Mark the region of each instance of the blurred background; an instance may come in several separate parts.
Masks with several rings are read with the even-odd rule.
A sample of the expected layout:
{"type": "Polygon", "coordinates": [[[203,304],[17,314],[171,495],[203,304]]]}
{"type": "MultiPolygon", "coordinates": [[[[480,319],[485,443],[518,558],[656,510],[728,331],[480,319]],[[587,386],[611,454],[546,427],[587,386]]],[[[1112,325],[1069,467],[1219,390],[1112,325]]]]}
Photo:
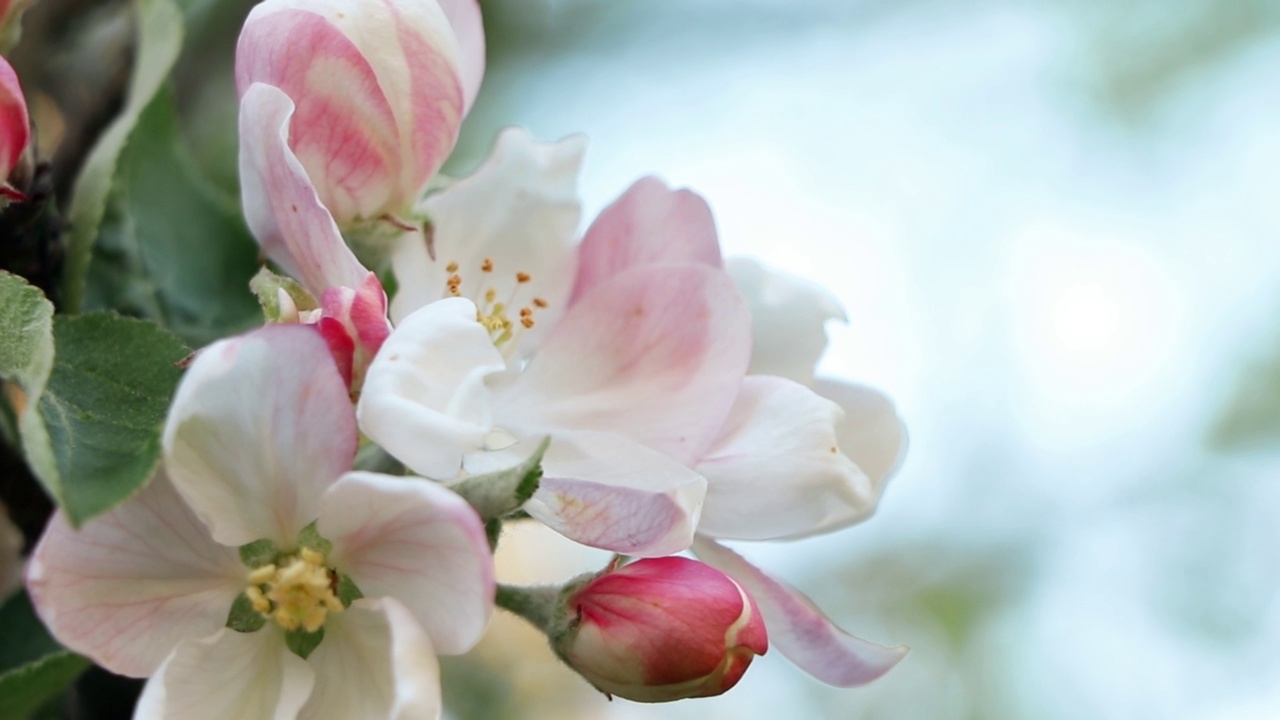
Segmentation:
{"type": "MultiPolygon", "coordinates": [[[[850,632],[913,652],[883,680],[855,691],[826,688],[773,652],[756,661],[739,686],[723,697],[651,707],[602,698],[554,659],[541,638],[512,618],[499,618],[482,648],[445,666],[450,716],[459,720],[518,718],[749,718],[1273,720],[1280,717],[1280,127],[1280,2],[1250,0],[483,0],[489,44],[488,75],[449,171],[463,173],[480,162],[499,127],[521,123],[546,140],[584,132],[591,142],[581,182],[586,221],[641,175],[653,173],[704,194],[715,211],[726,254],[746,254],[829,287],[843,300],[851,322],[835,327],[821,373],[882,387],[895,399],[911,433],[911,450],[875,517],[859,527],[802,543],[736,546],[743,554],[807,592],[850,632]]],[[[187,12],[226,16],[189,41],[176,89],[191,160],[230,204],[235,199],[235,105],[229,68],[235,33],[249,1],[182,0],[187,12]]],[[[560,580],[601,563],[601,557],[524,529],[505,542],[504,580],[560,580]]],[[[87,37],[125,37],[121,4],[105,2],[87,37]]],[[[31,74],[75,59],[41,57],[36,46],[17,59],[31,74]]],[[[81,134],[53,124],[42,128],[46,145],[81,134]]],[[[122,82],[122,73],[105,70],[82,83],[122,82]]]]}

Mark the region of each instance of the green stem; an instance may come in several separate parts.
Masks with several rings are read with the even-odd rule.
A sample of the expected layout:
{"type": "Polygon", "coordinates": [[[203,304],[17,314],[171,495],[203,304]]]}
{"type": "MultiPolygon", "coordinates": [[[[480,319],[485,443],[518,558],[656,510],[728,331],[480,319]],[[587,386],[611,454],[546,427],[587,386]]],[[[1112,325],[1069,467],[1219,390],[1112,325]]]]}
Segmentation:
{"type": "Polygon", "coordinates": [[[562,589],[557,586],[541,586],[527,587],[498,584],[495,601],[497,605],[523,618],[544,632],[550,634],[556,629],[558,611],[562,589]]]}

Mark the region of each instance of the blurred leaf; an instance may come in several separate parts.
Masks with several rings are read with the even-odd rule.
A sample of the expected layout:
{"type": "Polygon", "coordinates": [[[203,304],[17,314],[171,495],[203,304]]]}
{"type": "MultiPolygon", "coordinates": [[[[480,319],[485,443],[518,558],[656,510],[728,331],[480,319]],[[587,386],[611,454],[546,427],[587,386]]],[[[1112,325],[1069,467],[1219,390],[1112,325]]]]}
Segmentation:
{"type": "Polygon", "coordinates": [[[21,418],[29,397],[39,396],[52,368],[54,353],[52,326],[53,307],[41,291],[17,276],[0,271],[0,378],[16,383],[16,387],[10,386],[7,398],[17,417],[21,418]]]}
{"type": "Polygon", "coordinates": [[[104,223],[103,252],[97,255],[90,275],[94,300],[157,320],[196,347],[261,323],[261,311],[248,285],[260,265],[257,246],[241,218],[235,202],[222,197],[202,181],[200,173],[180,141],[171,92],[161,92],[139,117],[134,133],[119,160],[111,217],[104,223]],[[100,270],[97,266],[98,257],[110,258],[100,270]]]}
{"type": "Polygon", "coordinates": [[[76,182],[68,213],[71,229],[62,286],[65,310],[78,313],[83,303],[87,272],[112,183],[118,158],[141,114],[162,86],[178,56],[183,40],[182,15],[170,0],[135,0],[138,22],[137,45],[133,71],[124,108],[102,135],[87,158],[76,182]]]}
{"type": "Polygon", "coordinates": [[[29,716],[67,687],[89,664],[88,660],[63,649],[48,633],[36,614],[25,591],[15,595],[0,608],[0,634],[5,640],[0,645],[0,718],[17,720],[29,716]]]}
{"type": "Polygon", "coordinates": [[[174,365],[188,354],[188,350],[177,338],[153,323],[108,313],[97,313],[75,317],[57,316],[54,326],[56,353],[53,369],[38,405],[44,438],[29,437],[24,426],[24,444],[33,470],[65,511],[72,524],[77,526],[128,498],[149,480],[159,460],[160,435],[167,407],[182,372],[174,365]]]}
{"type": "Polygon", "coordinates": [[[1210,445],[1222,450],[1235,451],[1280,444],[1280,355],[1247,368],[1239,382],[1232,399],[1217,421],[1210,434],[1210,445]]]}

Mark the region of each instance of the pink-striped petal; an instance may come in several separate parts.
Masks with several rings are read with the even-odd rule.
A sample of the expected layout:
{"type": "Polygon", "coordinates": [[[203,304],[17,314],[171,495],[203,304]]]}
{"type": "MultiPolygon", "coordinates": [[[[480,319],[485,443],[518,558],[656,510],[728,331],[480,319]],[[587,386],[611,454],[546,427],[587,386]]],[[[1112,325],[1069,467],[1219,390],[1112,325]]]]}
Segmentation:
{"type": "Polygon", "coordinates": [[[820,378],[812,384],[815,391],[841,406],[845,414],[836,427],[840,447],[877,486],[877,492],[882,491],[884,483],[898,470],[905,456],[908,445],[908,437],[905,425],[897,413],[893,402],[883,393],[867,386],[820,378]]]}
{"type": "Polygon", "coordinates": [[[316,674],[315,688],[309,700],[298,715],[299,720],[348,720],[359,718],[394,720],[429,720],[440,717],[442,710],[438,661],[427,634],[418,625],[410,611],[393,598],[379,600],[361,599],[341,614],[330,615],[326,623],[324,640],[307,661],[316,674]]]}
{"type": "Polygon", "coordinates": [[[720,437],[695,469],[706,477],[709,487],[699,532],[716,538],[754,540],[787,539],[834,530],[857,522],[871,515],[879,496],[877,487],[838,446],[835,427],[843,414],[837,405],[793,381],[771,376],[748,376],[720,437]]]}
{"type": "Polygon", "coordinates": [[[494,397],[498,424],[519,436],[543,434],[553,428],[609,432],[633,439],[688,465],[697,461],[715,439],[737,395],[750,354],[750,320],[746,307],[725,273],[704,265],[684,264],[638,268],[619,275],[576,303],[549,335],[518,381],[494,397]]]}
{"type": "Polygon", "coordinates": [[[457,39],[459,51],[460,77],[464,93],[464,115],[469,111],[479,91],[486,64],[485,49],[485,41],[481,10],[478,0],[439,0],[441,5],[457,39]]]}
{"type": "Polygon", "coordinates": [[[407,317],[386,340],[367,373],[357,411],[362,431],[416,473],[438,480],[452,480],[461,467],[464,454],[481,448],[493,426],[486,377],[507,367],[477,318],[475,306],[466,299],[450,298],[430,304],[407,317]]]}
{"type": "Polygon", "coordinates": [[[134,713],[135,720],[166,720],[173,717],[188,720],[225,720],[229,718],[294,720],[312,692],[317,677],[308,663],[287,649],[282,633],[272,626],[253,633],[241,633],[225,628],[206,638],[186,641],[177,647],[146,685],[134,713]]]}
{"type": "Polygon", "coordinates": [[[543,477],[538,490],[524,506],[527,512],[561,534],[585,545],[636,556],[662,556],[682,551],[690,545],[706,492],[706,481],[694,471],[662,455],[618,436],[584,432],[554,437],[543,460],[543,477]]]}
{"type": "Polygon", "coordinates": [[[8,62],[0,56],[0,186],[4,183],[17,164],[30,139],[30,123],[24,95],[16,73],[8,62]]]}
{"type": "Polygon", "coordinates": [[[38,614],[60,643],[116,673],[136,677],[150,676],[182,640],[209,636],[224,625],[233,600],[245,587],[245,571],[235,549],[217,543],[161,472],[140,494],[75,531],[60,512],[53,516],[29,563],[27,585],[38,614]]]}
{"type": "Polygon", "coordinates": [[[652,264],[699,263],[718,268],[722,266],[717,234],[710,208],[702,197],[687,189],[673,190],[656,177],[646,177],[637,181],[616,201],[600,213],[585,235],[581,246],[577,277],[571,302],[575,303],[598,286],[625,270],[652,264]]]}
{"type": "Polygon", "coordinates": [[[316,529],[334,545],[328,560],[343,573],[349,575],[367,598],[392,597],[403,603],[429,635],[432,645],[445,655],[467,652],[482,636],[493,607],[494,582],[492,558],[480,518],[460,496],[428,480],[356,472],[347,474],[325,493],[316,529]]]}
{"type": "Polygon", "coordinates": [[[240,108],[240,166],[242,197],[247,223],[267,255],[318,297],[328,288],[341,287],[358,288],[369,273],[346,245],[329,211],[321,201],[308,174],[290,148],[289,119],[294,112],[294,102],[279,89],[268,85],[255,84],[246,89],[240,108]]]}
{"type": "Polygon", "coordinates": [[[318,516],[321,494],[352,466],[358,437],[348,392],[324,342],[311,326],[273,325],[205,347],[190,366],[175,395],[163,437],[166,466],[174,484],[218,542],[235,547],[264,537],[275,541],[282,547],[292,547],[299,531],[318,516]]]}
{"type": "Polygon", "coordinates": [[[754,598],[765,620],[770,643],[801,668],[823,682],[839,687],[854,687],[874,681],[892,669],[907,653],[907,647],[888,648],[856,637],[841,630],[805,596],[789,586],[770,577],[731,550],[700,536],[694,540],[693,550],[700,559],[728,574],[754,598]]]}

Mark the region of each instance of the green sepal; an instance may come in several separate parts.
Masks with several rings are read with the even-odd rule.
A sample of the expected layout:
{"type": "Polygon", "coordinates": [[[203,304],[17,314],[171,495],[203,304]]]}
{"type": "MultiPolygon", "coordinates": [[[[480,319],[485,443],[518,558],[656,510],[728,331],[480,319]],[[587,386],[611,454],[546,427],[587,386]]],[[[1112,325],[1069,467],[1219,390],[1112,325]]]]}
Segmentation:
{"type": "Polygon", "coordinates": [[[344,608],[350,607],[354,601],[364,597],[362,592],[350,577],[342,574],[338,574],[338,579],[335,591],[336,596],[342,604],[344,608]]]}
{"type": "MultiPolygon", "coordinates": [[[[282,322],[279,290],[283,290],[291,299],[299,313],[315,309],[319,306],[314,297],[297,282],[291,278],[275,273],[263,266],[250,281],[250,289],[256,296],[268,323],[282,322]]],[[[284,318],[284,322],[296,322],[296,318],[284,318]]]]}
{"type": "Polygon", "coordinates": [[[227,627],[238,632],[246,633],[258,631],[265,625],[267,619],[253,608],[251,603],[246,594],[242,592],[234,600],[230,610],[226,624],[227,627]]]}
{"type": "Polygon", "coordinates": [[[332,552],[332,546],[331,542],[321,536],[316,528],[316,522],[314,521],[300,531],[298,542],[300,546],[318,552],[327,557],[332,552]]]}
{"type": "Polygon", "coordinates": [[[324,637],[324,628],[322,627],[313,632],[308,632],[302,629],[286,631],[285,636],[286,646],[296,655],[305,660],[320,644],[324,637]]]}
{"type": "Polygon", "coordinates": [[[492,552],[497,549],[503,526],[503,520],[500,518],[492,518],[485,522],[484,529],[489,546],[492,552]]]}
{"type": "Polygon", "coordinates": [[[537,491],[543,473],[541,462],[550,442],[550,438],[544,438],[533,453],[524,462],[510,468],[494,472],[470,476],[449,484],[449,488],[463,497],[473,508],[481,518],[487,521],[496,518],[503,518],[519,511],[521,507],[537,491]]]}
{"type": "Polygon", "coordinates": [[[238,550],[241,561],[250,568],[257,568],[275,562],[282,552],[271,539],[260,539],[240,546],[238,550]]]}

